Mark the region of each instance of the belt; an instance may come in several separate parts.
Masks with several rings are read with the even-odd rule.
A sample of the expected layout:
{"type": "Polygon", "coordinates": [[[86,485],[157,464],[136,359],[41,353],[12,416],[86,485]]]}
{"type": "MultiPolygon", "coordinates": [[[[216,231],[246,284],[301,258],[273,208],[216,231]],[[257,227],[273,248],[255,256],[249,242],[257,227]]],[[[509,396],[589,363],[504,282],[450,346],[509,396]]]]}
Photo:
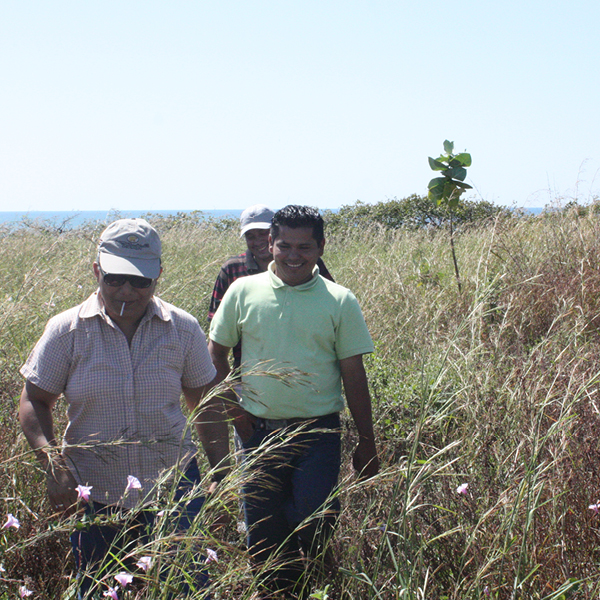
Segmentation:
{"type": "Polygon", "coordinates": [[[254,419],[254,425],[257,430],[273,431],[286,428],[294,425],[303,424],[310,424],[317,428],[320,426],[320,422],[327,420],[328,421],[333,417],[338,417],[338,412],[326,415],[314,417],[304,418],[276,419],[264,419],[266,418],[252,416],[254,419]]]}

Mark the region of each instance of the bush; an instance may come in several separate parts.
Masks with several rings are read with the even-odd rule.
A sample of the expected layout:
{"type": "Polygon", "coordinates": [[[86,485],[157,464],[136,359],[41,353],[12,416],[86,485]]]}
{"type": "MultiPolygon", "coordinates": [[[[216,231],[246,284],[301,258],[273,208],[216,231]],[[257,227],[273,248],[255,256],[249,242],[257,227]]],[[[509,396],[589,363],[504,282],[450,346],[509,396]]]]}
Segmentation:
{"type": "MultiPolygon", "coordinates": [[[[359,200],[353,205],[342,206],[337,213],[326,211],[325,216],[329,232],[334,232],[359,226],[378,225],[386,229],[408,229],[413,230],[425,228],[438,228],[445,227],[449,222],[449,214],[446,208],[425,196],[414,194],[402,199],[394,198],[390,200],[373,204],[365,204],[359,200]]],[[[453,211],[453,221],[456,226],[469,223],[475,223],[489,220],[498,216],[512,216],[512,211],[505,207],[501,207],[485,201],[460,200],[457,206],[453,211]]]]}

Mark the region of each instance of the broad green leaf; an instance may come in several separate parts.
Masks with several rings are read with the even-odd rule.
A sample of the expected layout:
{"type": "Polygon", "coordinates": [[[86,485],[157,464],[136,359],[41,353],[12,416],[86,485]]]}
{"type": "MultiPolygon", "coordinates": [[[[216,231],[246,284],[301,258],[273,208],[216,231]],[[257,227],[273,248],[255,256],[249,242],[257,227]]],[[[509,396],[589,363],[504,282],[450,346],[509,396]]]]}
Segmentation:
{"type": "Polygon", "coordinates": [[[444,149],[447,154],[451,154],[453,153],[454,143],[450,141],[446,140],[445,140],[443,145],[444,147],[444,149]]]}
{"type": "Polygon", "coordinates": [[[461,181],[462,181],[466,178],[467,172],[465,168],[461,167],[456,167],[451,169],[444,171],[444,176],[461,181]]]}
{"type": "Polygon", "coordinates": [[[454,156],[454,160],[458,160],[463,167],[467,167],[471,166],[472,162],[471,155],[468,153],[461,153],[454,156]]]}
{"type": "Polygon", "coordinates": [[[442,186],[446,183],[447,179],[444,177],[438,177],[431,180],[428,185],[428,189],[432,190],[431,189],[439,185],[443,185],[442,186]]]}
{"type": "Polygon", "coordinates": [[[455,181],[455,184],[459,187],[463,189],[463,190],[472,189],[472,186],[461,181],[455,181]]]}
{"type": "Polygon", "coordinates": [[[447,181],[444,186],[444,197],[447,199],[451,197],[457,186],[451,181],[447,181]]]}
{"type": "Polygon", "coordinates": [[[429,199],[434,200],[439,205],[443,199],[443,194],[444,186],[443,184],[439,184],[429,189],[428,195],[429,199]]]}
{"type": "Polygon", "coordinates": [[[430,168],[435,171],[438,171],[446,169],[446,165],[439,161],[439,159],[437,160],[430,157],[428,159],[430,168]]]}

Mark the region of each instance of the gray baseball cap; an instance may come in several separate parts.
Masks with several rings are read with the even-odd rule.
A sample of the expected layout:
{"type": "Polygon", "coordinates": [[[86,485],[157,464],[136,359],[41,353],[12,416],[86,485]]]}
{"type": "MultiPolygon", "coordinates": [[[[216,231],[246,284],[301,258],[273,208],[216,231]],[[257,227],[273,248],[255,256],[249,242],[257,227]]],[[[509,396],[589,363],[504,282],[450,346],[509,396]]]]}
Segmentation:
{"type": "Polygon", "coordinates": [[[155,279],[160,275],[161,265],[161,242],[157,232],[145,219],[134,218],[118,220],[109,225],[101,235],[98,248],[98,262],[101,268],[105,273],[134,275],[155,279]]]}
{"type": "Polygon", "coordinates": [[[275,213],[265,205],[261,204],[250,206],[250,207],[244,210],[240,218],[240,225],[241,229],[240,236],[241,237],[248,231],[252,229],[269,229],[271,225],[271,221],[275,213]]]}

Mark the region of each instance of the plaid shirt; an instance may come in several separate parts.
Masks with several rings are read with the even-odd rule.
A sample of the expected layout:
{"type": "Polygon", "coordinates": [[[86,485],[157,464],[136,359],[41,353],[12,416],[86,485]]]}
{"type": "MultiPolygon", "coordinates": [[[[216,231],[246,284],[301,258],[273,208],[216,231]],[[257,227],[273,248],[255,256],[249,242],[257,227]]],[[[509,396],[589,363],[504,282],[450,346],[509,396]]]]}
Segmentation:
{"type": "MultiPolygon", "coordinates": [[[[250,252],[246,251],[236,256],[229,258],[223,265],[217,278],[213,289],[208,316],[208,320],[211,321],[219,306],[225,293],[231,284],[238,278],[256,274],[262,272],[259,266],[250,252]]],[[[333,282],[334,280],[321,258],[319,258],[317,264],[319,268],[319,274],[325,278],[333,282]]],[[[241,364],[241,341],[233,348],[234,364],[234,369],[238,368],[241,364]]]]}
{"type": "Polygon", "coordinates": [[[129,347],[125,336],[108,316],[94,293],[82,304],[53,317],[20,372],[25,378],[42,389],[53,394],[63,393],[68,405],[69,422],[64,435],[64,453],[78,483],[93,486],[92,498],[98,502],[133,507],[141,499],[151,499],[154,484],[161,472],[178,464],[183,468],[196,451],[181,406],[181,387],[197,388],[209,383],[216,374],[208,353],[206,339],[197,321],[191,315],[155,297],[151,301],[129,347]],[[143,488],[124,493],[129,475],[136,476],[143,488]]]}

